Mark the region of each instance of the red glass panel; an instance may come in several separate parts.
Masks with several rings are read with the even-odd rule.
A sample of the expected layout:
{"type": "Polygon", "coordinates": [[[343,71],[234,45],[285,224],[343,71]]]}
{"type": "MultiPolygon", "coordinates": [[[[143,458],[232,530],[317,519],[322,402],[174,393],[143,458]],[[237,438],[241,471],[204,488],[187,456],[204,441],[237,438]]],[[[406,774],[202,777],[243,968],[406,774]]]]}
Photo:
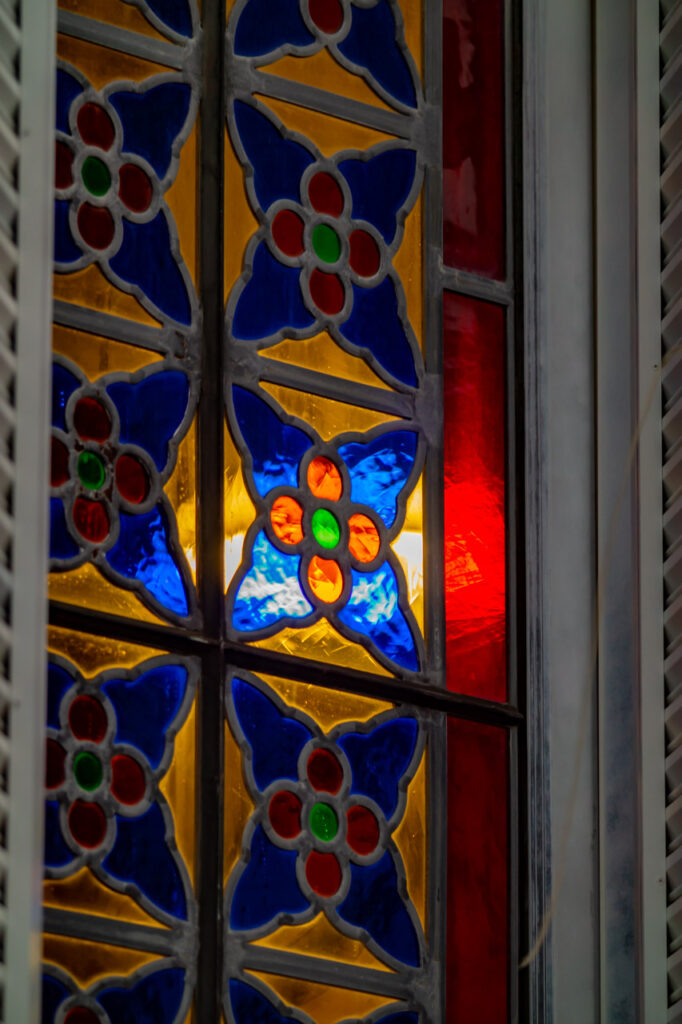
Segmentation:
{"type": "Polygon", "coordinates": [[[114,219],[106,208],[94,206],[88,203],[83,203],[79,208],[77,215],[77,223],[81,236],[88,246],[100,250],[107,248],[114,238],[115,230],[114,219]]]}
{"type": "Polygon", "coordinates": [[[69,454],[68,450],[64,444],[56,438],[52,436],[51,441],[51,486],[57,487],[65,483],[69,476],[69,454]]]}
{"type": "Polygon", "coordinates": [[[108,726],[108,721],[106,712],[100,701],[93,697],[85,695],[81,695],[74,700],[69,707],[68,716],[69,726],[73,735],[78,739],[90,741],[96,743],[100,743],[106,734],[108,726]]]}
{"type": "Polygon", "coordinates": [[[120,494],[126,500],[134,504],[141,504],[146,498],[149,491],[149,480],[145,468],[135,456],[124,454],[117,459],[115,470],[116,483],[120,494]]]}
{"type": "Polygon", "coordinates": [[[317,791],[335,794],[340,790],[343,779],[343,770],[338,760],[331,751],[324,749],[317,749],[311,753],[307,765],[307,774],[312,787],[317,791]]]}
{"type": "Polygon", "coordinates": [[[107,825],[104,812],[98,804],[75,801],[68,812],[68,825],[72,836],[79,845],[88,849],[93,849],[101,845],[105,837],[107,825]]]}
{"type": "Polygon", "coordinates": [[[45,784],[47,789],[53,789],[58,787],[63,783],[65,776],[65,772],[64,768],[66,753],[59,743],[52,739],[47,738],[46,744],[46,779],[45,784]]]}
{"type": "Polygon", "coordinates": [[[348,845],[357,853],[361,855],[368,855],[374,851],[379,841],[380,833],[378,822],[373,813],[367,808],[361,805],[355,805],[347,811],[347,833],[346,837],[348,845]]]}
{"type": "Polygon", "coordinates": [[[90,102],[83,105],[77,114],[77,126],[82,139],[87,144],[96,146],[104,150],[110,149],[115,139],[115,129],[113,123],[105,110],[97,104],[90,102]]]}
{"type": "Polygon", "coordinates": [[[73,182],[72,166],[73,162],[73,154],[68,145],[60,141],[56,141],[55,166],[55,185],[57,189],[64,189],[69,187],[73,182]]]}
{"type": "Polygon", "coordinates": [[[100,402],[90,396],[79,399],[74,410],[74,425],[77,432],[82,439],[100,441],[106,440],[111,432],[111,422],[108,412],[100,402]]]}
{"type": "Polygon", "coordinates": [[[317,212],[328,214],[335,217],[339,216],[343,210],[344,204],[343,194],[339,185],[333,176],[325,172],[320,172],[313,176],[308,187],[308,193],[312,206],[317,212]]]}
{"type": "Polygon", "coordinates": [[[444,297],[444,508],[446,648],[447,686],[458,692],[494,700],[506,700],[506,606],[505,509],[505,358],[504,309],[488,303],[447,293],[444,297]]]}
{"type": "Polygon", "coordinates": [[[508,916],[509,912],[508,877],[508,780],[507,739],[505,731],[451,718],[448,722],[447,933],[446,951],[447,1024],[504,1024],[508,1019],[508,916]]]}
{"type": "Polygon", "coordinates": [[[344,305],[345,297],[344,288],[340,278],[334,274],[326,274],[316,269],[311,273],[309,286],[311,297],[316,306],[324,313],[330,316],[338,314],[344,305]]]}
{"type": "Polygon", "coordinates": [[[375,241],[369,233],[361,229],[356,229],[351,234],[349,239],[350,247],[349,263],[351,267],[359,276],[370,277],[377,273],[380,263],[380,254],[375,241]]]}
{"type": "Polygon", "coordinates": [[[111,781],[111,791],[115,798],[124,805],[133,806],[140,802],[145,794],[146,786],[144,771],[135,759],[127,755],[117,755],[112,758],[111,765],[112,776],[111,781]]]}
{"type": "Polygon", "coordinates": [[[272,224],[272,235],[275,243],[282,253],[294,258],[303,252],[303,235],[304,225],[302,220],[294,211],[285,209],[278,212],[275,217],[272,224]]]}
{"type": "Polygon", "coordinates": [[[443,0],[443,178],[444,260],[446,264],[498,279],[505,275],[504,75],[504,0],[489,0],[485,4],[473,0],[443,0]]]}
{"type": "Polygon", "coordinates": [[[104,505],[99,502],[79,497],[74,501],[73,512],[73,518],[74,524],[79,533],[87,540],[93,543],[101,543],[109,534],[109,519],[104,505]]]}
{"type": "Polygon", "coordinates": [[[82,1007],[75,1007],[68,1011],[64,1019],[64,1024],[100,1024],[100,1019],[90,1008],[82,1007]]]}
{"type": "Polygon", "coordinates": [[[119,195],[123,203],[132,211],[140,213],[148,209],[152,200],[153,191],[151,181],[145,172],[139,167],[133,164],[125,164],[119,168],[119,195]]]}
{"type": "Polygon", "coordinates": [[[311,19],[318,29],[327,34],[333,34],[339,30],[343,21],[343,8],[339,0],[309,0],[309,11],[311,19]]]}
{"type": "Polygon", "coordinates": [[[339,862],[334,854],[323,854],[314,850],[308,855],[305,868],[306,878],[312,890],[322,897],[330,897],[336,894],[341,884],[341,870],[339,862]]]}

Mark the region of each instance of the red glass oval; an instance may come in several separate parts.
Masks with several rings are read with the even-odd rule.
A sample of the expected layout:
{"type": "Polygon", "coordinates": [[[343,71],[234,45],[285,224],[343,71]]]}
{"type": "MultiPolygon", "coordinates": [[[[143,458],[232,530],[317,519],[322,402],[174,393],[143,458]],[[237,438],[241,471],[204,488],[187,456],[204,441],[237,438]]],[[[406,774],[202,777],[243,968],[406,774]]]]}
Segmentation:
{"type": "Polygon", "coordinates": [[[318,213],[322,213],[337,217],[342,213],[344,205],[344,199],[342,191],[336,179],[330,174],[326,172],[319,172],[311,178],[308,187],[308,196],[313,207],[318,213]]]}
{"type": "Polygon", "coordinates": [[[141,168],[136,165],[128,163],[121,166],[119,170],[119,198],[132,212],[141,213],[147,210],[151,204],[153,193],[152,184],[148,176],[141,168]]]}
{"type": "Polygon", "coordinates": [[[317,749],[312,752],[307,763],[307,774],[311,785],[317,791],[335,794],[340,790],[343,780],[343,768],[333,753],[326,749],[317,749]]]}
{"type": "Polygon", "coordinates": [[[272,221],[272,234],[274,242],[281,252],[290,257],[299,256],[303,251],[303,236],[304,224],[302,219],[293,210],[280,210],[272,221]]]}
{"type": "Polygon", "coordinates": [[[288,839],[293,838],[301,832],[301,812],[302,806],[301,801],[297,795],[287,790],[283,790],[274,794],[269,803],[268,814],[273,829],[280,837],[288,839]]]}
{"type": "Polygon", "coordinates": [[[77,114],[77,125],[81,138],[86,144],[95,146],[104,150],[110,149],[115,139],[115,130],[113,122],[107,113],[100,105],[91,102],[83,105],[77,114]]]}
{"type": "Polygon", "coordinates": [[[100,743],[106,734],[108,726],[108,719],[105,709],[99,700],[89,695],[82,695],[75,698],[70,705],[68,713],[68,720],[70,729],[75,738],[100,743]]]}
{"type": "Polygon", "coordinates": [[[339,0],[309,0],[309,11],[311,19],[318,29],[326,34],[333,34],[340,30],[343,20],[343,8],[339,0]]]}
{"type": "Polygon", "coordinates": [[[115,476],[117,488],[124,499],[134,504],[141,504],[148,496],[150,484],[147,473],[141,462],[133,456],[124,454],[118,458],[115,468],[115,476]]]}
{"type": "Polygon", "coordinates": [[[76,404],[73,416],[74,426],[81,439],[103,442],[110,436],[112,423],[108,413],[104,406],[97,399],[89,397],[82,397],[76,404]]]}
{"type": "Polygon", "coordinates": [[[345,290],[339,277],[334,274],[326,274],[316,269],[311,273],[309,286],[311,297],[316,306],[324,313],[330,316],[338,314],[343,307],[345,299],[345,290]]]}
{"type": "Polygon", "coordinates": [[[351,849],[360,855],[367,855],[373,852],[378,845],[380,834],[379,824],[375,816],[368,808],[361,805],[354,805],[347,812],[347,825],[346,840],[351,849]]]}
{"type": "Polygon", "coordinates": [[[58,189],[64,189],[69,187],[73,182],[72,166],[74,157],[72,152],[69,146],[63,142],[57,140],[55,150],[55,187],[58,189]]]}
{"type": "Polygon", "coordinates": [[[350,247],[349,262],[351,267],[359,276],[366,277],[374,276],[378,272],[380,265],[380,254],[377,244],[369,233],[361,229],[356,229],[350,234],[349,241],[350,247]]]}
{"type": "Polygon", "coordinates": [[[88,203],[83,203],[79,208],[77,215],[77,223],[80,234],[87,245],[96,250],[106,249],[112,242],[115,232],[114,220],[108,209],[101,207],[96,207],[88,203]]]}
{"type": "Polygon", "coordinates": [[[54,789],[60,786],[64,782],[65,776],[64,766],[66,753],[62,746],[53,739],[47,739],[46,744],[46,765],[45,784],[47,789],[54,789]]]}
{"type": "Polygon", "coordinates": [[[106,817],[101,807],[97,804],[80,801],[75,801],[68,811],[68,825],[72,836],[79,845],[87,849],[94,849],[102,844],[106,834],[106,817]]]}
{"type": "Polygon", "coordinates": [[[67,447],[58,439],[52,436],[51,441],[51,486],[58,487],[67,481],[69,477],[69,453],[67,447]]]}
{"type": "Polygon", "coordinates": [[[145,794],[146,788],[146,781],[143,769],[135,759],[127,755],[115,755],[111,761],[112,779],[110,789],[115,798],[121,803],[127,806],[133,806],[141,801],[145,794]]]}
{"type": "Polygon", "coordinates": [[[340,864],[336,856],[330,853],[321,853],[313,849],[308,856],[305,867],[306,878],[312,890],[319,895],[326,898],[334,896],[340,888],[342,876],[340,864]]]}
{"type": "Polygon", "coordinates": [[[100,1020],[94,1012],[89,1008],[80,1006],[76,1006],[69,1010],[64,1019],[64,1024],[100,1024],[100,1020]]]}
{"type": "Polygon", "coordinates": [[[102,503],[79,496],[74,503],[73,510],[73,519],[76,529],[84,538],[92,543],[102,543],[108,535],[110,526],[107,511],[102,503]]]}

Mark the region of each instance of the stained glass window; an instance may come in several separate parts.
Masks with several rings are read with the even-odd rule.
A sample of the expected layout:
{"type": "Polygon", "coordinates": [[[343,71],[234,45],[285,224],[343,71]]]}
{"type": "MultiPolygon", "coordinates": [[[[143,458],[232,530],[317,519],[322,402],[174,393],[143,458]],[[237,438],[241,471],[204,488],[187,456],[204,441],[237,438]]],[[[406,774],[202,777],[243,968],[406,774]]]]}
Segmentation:
{"type": "Polygon", "coordinates": [[[513,210],[510,189],[509,11],[468,0],[438,6],[415,0],[60,0],[55,151],[55,252],[48,701],[46,731],[43,1024],[248,1024],[259,1021],[498,1024],[514,1017],[516,727],[511,557],[515,507],[513,210]]]}

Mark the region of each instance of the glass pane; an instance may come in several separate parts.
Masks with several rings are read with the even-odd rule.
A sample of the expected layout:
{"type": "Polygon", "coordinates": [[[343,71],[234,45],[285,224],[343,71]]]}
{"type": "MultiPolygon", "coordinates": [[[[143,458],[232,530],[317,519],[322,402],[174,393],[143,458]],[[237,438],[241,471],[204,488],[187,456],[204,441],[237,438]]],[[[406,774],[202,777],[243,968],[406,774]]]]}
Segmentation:
{"type": "Polygon", "coordinates": [[[504,0],[489,0],[484,4],[469,0],[443,0],[443,173],[444,261],[450,266],[499,279],[505,277],[505,184],[504,29],[504,0]]]}
{"type": "Polygon", "coordinates": [[[450,690],[494,700],[507,699],[506,662],[505,449],[505,337],[503,308],[446,292],[444,299],[444,341],[445,585],[447,685],[450,690]]]}
{"type": "Polygon", "coordinates": [[[506,731],[451,718],[448,722],[448,767],[447,938],[446,942],[447,1020],[453,1024],[475,1021],[479,1024],[499,1024],[507,1020],[509,936],[508,744],[506,731]]]}
{"type": "MultiPolygon", "coordinates": [[[[226,928],[248,948],[256,945],[264,955],[273,950],[368,968],[370,972],[411,971],[425,964],[427,900],[427,815],[426,730],[418,712],[375,700],[272,677],[260,678],[235,669],[228,681],[228,727],[226,735],[226,928]]],[[[337,1011],[335,990],[326,988],[329,1016],[314,1019],[335,1021],[348,1015],[337,1011]]],[[[363,1015],[380,1003],[364,1004],[352,1013],[363,1015]]],[[[322,988],[306,982],[301,991],[322,988]]]]}

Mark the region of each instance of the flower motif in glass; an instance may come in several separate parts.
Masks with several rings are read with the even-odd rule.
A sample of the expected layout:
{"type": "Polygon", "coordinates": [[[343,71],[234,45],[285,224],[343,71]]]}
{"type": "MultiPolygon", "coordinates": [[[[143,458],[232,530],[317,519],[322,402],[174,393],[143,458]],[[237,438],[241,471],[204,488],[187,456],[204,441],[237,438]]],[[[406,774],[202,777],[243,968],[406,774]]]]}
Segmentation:
{"type": "Polygon", "coordinates": [[[79,988],[65,972],[51,965],[46,965],[42,978],[42,1024],[115,1024],[134,1021],[138,1024],[178,1024],[185,1019],[191,995],[191,989],[186,971],[177,966],[152,964],[143,968],[130,977],[105,977],[86,989],[79,988]]]}

